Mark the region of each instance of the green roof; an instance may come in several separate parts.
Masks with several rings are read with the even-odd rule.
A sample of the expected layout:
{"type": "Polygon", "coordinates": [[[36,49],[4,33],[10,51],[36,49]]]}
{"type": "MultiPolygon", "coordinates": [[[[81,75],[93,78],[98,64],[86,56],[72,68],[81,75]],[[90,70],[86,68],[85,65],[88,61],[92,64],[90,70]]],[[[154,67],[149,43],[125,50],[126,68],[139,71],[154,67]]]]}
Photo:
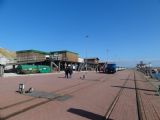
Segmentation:
{"type": "Polygon", "coordinates": [[[26,50],[16,51],[16,53],[24,53],[31,52],[43,54],[45,54],[45,55],[50,53],[48,52],[40,51],[31,49],[32,50],[26,50]]]}
{"type": "Polygon", "coordinates": [[[83,59],[93,60],[95,59],[98,60],[100,59],[98,57],[94,57],[92,58],[85,58],[83,59]]]}
{"type": "Polygon", "coordinates": [[[66,52],[76,54],[78,55],[78,53],[72,52],[67,50],[63,50],[61,51],[53,51],[49,52],[52,54],[57,53],[68,53],[66,52]]]}

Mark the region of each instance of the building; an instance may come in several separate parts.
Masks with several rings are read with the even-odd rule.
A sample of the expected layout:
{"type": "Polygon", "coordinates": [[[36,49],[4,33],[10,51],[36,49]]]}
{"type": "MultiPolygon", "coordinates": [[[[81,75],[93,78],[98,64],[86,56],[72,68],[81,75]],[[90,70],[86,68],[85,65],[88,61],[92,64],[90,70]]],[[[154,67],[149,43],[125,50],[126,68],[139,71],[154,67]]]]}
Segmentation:
{"type": "Polygon", "coordinates": [[[50,56],[52,60],[56,63],[57,67],[58,65],[60,70],[64,70],[67,65],[71,65],[75,67],[76,65],[77,67],[78,62],[79,54],[77,53],[65,50],[61,50],[63,51],[56,51],[50,52],[50,56]]]}
{"type": "Polygon", "coordinates": [[[35,50],[23,50],[21,51],[17,51],[16,54],[17,59],[17,63],[28,63],[41,62],[46,60],[47,55],[49,55],[49,53],[41,51],[35,50]]]}
{"type": "Polygon", "coordinates": [[[86,58],[85,57],[84,62],[86,62],[90,64],[98,64],[99,62],[99,58],[95,57],[93,58],[86,58]]]}
{"type": "Polygon", "coordinates": [[[85,59],[79,58],[79,54],[71,51],[65,50],[58,51],[46,52],[36,50],[32,50],[33,49],[29,50],[25,50],[19,51],[16,52],[17,58],[17,64],[27,64],[46,65],[50,66],[53,70],[54,71],[59,71],[63,70],[69,65],[73,66],[74,71],[75,70],[80,70],[78,71],[85,70],[95,70],[97,67],[99,62],[99,58],[95,57],[96,58],[89,58],[85,59]]]}
{"type": "Polygon", "coordinates": [[[92,58],[85,58],[84,61],[86,64],[87,68],[85,69],[90,70],[94,70],[98,67],[99,59],[98,57],[94,57],[92,58]]]}
{"type": "Polygon", "coordinates": [[[62,61],[71,62],[76,62],[77,64],[78,60],[78,55],[79,57],[78,53],[73,52],[65,50],[61,51],[56,51],[50,52],[52,60],[53,59],[62,61]]]}
{"type": "Polygon", "coordinates": [[[99,58],[90,58],[84,59],[79,57],[79,54],[71,51],[65,50],[57,51],[47,52],[31,49],[29,50],[24,50],[16,51],[15,53],[16,59],[15,57],[14,62],[11,63],[5,62],[5,64],[3,59],[1,59],[1,64],[3,68],[3,66],[7,67],[12,66],[13,71],[16,71],[16,66],[19,65],[23,65],[27,64],[32,65],[45,65],[50,66],[50,68],[54,71],[60,71],[65,69],[67,65],[68,67],[70,64],[73,68],[73,70],[79,70],[77,71],[86,70],[95,70],[95,67],[96,69],[99,61],[99,58]],[[3,64],[5,65],[2,65],[3,64]]]}

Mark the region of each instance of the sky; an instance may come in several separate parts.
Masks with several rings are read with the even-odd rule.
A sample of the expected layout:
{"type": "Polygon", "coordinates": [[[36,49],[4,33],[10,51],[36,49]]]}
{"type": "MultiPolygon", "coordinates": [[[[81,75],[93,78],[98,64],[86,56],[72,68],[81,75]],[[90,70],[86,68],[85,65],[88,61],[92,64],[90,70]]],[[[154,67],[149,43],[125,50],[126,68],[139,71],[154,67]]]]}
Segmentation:
{"type": "Polygon", "coordinates": [[[159,53],[160,49],[160,0],[0,0],[0,47],[6,48],[13,51],[33,49],[37,50],[46,51],[69,50],[78,53],[80,57],[98,57],[102,61],[111,61],[119,63],[120,65],[133,66],[138,62],[142,60],[146,62],[150,62],[154,65],[160,65],[160,57],[159,53]]]}

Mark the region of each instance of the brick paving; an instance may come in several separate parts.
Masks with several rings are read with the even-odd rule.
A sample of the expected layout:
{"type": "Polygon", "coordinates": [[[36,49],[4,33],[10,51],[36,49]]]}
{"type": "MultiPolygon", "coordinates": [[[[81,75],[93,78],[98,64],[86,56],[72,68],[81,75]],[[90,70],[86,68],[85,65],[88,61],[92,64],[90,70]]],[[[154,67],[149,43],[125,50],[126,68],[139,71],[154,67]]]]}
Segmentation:
{"type": "MultiPolygon", "coordinates": [[[[116,120],[138,120],[137,111],[136,95],[135,91],[135,87],[133,73],[131,74],[130,75],[125,86],[124,87],[122,94],[121,94],[117,104],[116,105],[110,117],[111,119],[116,120]]],[[[123,88],[123,86],[117,86],[115,87],[123,88]]]]}
{"type": "MultiPolygon", "coordinates": [[[[127,83],[119,99],[117,104],[111,114],[110,119],[119,120],[126,120],[130,119],[137,120],[137,109],[133,78],[133,71],[125,70],[127,71],[121,71],[114,74],[106,74],[91,72],[78,72],[73,74],[72,78],[66,79],[63,73],[59,74],[48,74],[30,75],[0,78],[0,119],[9,120],[101,120],[105,119],[104,115],[120,89],[130,73],[132,74],[127,83]],[[46,93],[55,93],[61,96],[66,96],[64,95],[72,96],[67,99],[63,99],[53,98],[55,99],[35,98],[27,95],[23,95],[16,92],[18,88],[19,83],[24,83],[26,89],[33,87],[37,91],[42,91],[46,93]],[[87,79],[80,79],[85,73],[87,79]]],[[[143,76],[136,72],[136,77],[140,80],[138,83],[139,86],[144,93],[141,93],[143,103],[151,102],[145,108],[145,112],[149,111],[147,118],[151,120],[157,119],[155,112],[160,112],[160,107],[158,103],[160,103],[160,97],[154,95],[154,92],[148,90],[154,90],[153,86],[148,83],[150,82],[141,82],[144,80],[143,76]],[[149,109],[152,105],[156,109],[149,109]]]]}
{"type": "Polygon", "coordinates": [[[160,104],[159,106],[160,100],[160,96],[157,96],[156,90],[154,86],[153,88],[153,85],[147,80],[146,80],[142,74],[136,74],[136,76],[138,83],[138,87],[141,98],[142,104],[141,108],[143,109],[143,119],[154,120],[160,120],[160,104]]]}

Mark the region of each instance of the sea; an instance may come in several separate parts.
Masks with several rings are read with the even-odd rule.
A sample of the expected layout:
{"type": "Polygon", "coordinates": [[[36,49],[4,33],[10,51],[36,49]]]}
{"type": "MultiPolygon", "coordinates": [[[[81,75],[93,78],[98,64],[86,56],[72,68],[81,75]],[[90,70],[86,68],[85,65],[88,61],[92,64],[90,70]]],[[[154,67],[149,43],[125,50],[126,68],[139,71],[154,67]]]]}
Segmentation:
{"type": "Polygon", "coordinates": [[[159,80],[160,80],[160,73],[152,73],[152,78],[159,80]]]}

